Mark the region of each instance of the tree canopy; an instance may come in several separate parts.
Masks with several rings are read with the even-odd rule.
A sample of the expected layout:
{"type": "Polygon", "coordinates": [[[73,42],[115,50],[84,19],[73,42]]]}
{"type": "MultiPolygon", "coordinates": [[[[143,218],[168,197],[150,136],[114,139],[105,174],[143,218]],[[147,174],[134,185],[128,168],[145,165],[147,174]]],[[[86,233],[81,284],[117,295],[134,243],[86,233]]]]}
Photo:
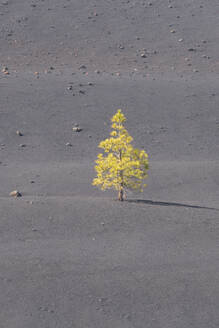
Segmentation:
{"type": "Polygon", "coordinates": [[[98,186],[103,190],[112,188],[118,190],[118,198],[121,202],[124,198],[124,193],[126,189],[142,191],[146,185],[143,180],[147,177],[147,172],[149,167],[148,162],[148,156],[145,151],[133,147],[132,144],[133,139],[125,128],[124,125],[126,119],[120,108],[112,118],[112,132],[110,133],[110,137],[100,142],[99,148],[103,149],[104,153],[100,153],[97,158],[95,168],[97,176],[93,181],[93,185],[98,186]]]}

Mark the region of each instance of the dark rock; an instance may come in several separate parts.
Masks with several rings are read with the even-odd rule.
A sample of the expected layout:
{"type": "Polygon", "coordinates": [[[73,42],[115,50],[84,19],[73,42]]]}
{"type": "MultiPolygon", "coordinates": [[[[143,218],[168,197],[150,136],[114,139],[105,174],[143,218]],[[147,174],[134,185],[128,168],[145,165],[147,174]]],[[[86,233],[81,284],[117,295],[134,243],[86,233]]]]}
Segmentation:
{"type": "Polygon", "coordinates": [[[82,65],[78,68],[81,70],[85,70],[87,67],[84,65],[82,65]]]}
{"type": "Polygon", "coordinates": [[[188,48],[188,51],[193,52],[197,51],[196,50],[195,48],[188,48]]]}

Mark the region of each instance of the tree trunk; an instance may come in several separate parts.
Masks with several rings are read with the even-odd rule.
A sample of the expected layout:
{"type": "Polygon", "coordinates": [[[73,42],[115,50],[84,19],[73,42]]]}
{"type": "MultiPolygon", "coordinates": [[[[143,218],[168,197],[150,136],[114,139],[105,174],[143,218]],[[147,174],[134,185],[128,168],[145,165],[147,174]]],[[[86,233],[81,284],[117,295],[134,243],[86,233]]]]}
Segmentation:
{"type": "Polygon", "coordinates": [[[118,199],[119,201],[123,201],[124,200],[123,195],[124,195],[123,188],[121,187],[118,194],[118,199]]]}
{"type": "MultiPolygon", "coordinates": [[[[118,195],[118,199],[119,201],[123,201],[124,200],[123,195],[124,195],[123,188],[123,173],[124,172],[120,171],[120,177],[122,182],[120,183],[120,187],[118,195]]],[[[122,157],[122,152],[120,148],[119,153],[119,159],[121,163],[122,157]]],[[[119,135],[120,137],[120,133],[119,131],[119,135]]]]}

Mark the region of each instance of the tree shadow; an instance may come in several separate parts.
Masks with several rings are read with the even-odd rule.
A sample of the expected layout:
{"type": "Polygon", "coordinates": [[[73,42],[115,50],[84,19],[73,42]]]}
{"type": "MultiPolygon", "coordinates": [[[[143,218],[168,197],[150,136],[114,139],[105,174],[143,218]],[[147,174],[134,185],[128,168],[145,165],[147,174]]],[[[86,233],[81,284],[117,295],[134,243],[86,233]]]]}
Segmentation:
{"type": "Polygon", "coordinates": [[[158,206],[166,206],[183,207],[188,208],[203,209],[219,211],[219,209],[215,208],[200,206],[196,205],[192,205],[180,203],[171,202],[155,201],[150,200],[136,199],[129,199],[131,200],[126,200],[126,202],[133,203],[144,204],[158,206]]]}

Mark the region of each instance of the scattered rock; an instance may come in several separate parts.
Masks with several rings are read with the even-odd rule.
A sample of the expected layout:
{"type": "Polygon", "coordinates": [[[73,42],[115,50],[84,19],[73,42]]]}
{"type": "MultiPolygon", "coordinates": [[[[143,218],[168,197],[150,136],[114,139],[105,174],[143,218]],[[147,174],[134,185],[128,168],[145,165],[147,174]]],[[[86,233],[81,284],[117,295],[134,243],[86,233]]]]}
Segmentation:
{"type": "Polygon", "coordinates": [[[19,136],[23,136],[23,134],[18,130],[17,129],[16,134],[19,136]]]}
{"type": "Polygon", "coordinates": [[[177,32],[173,29],[169,32],[174,33],[175,33],[177,32]]]}
{"type": "Polygon", "coordinates": [[[197,51],[196,50],[195,48],[188,48],[188,51],[193,52],[197,51]]]}
{"type": "Polygon", "coordinates": [[[147,58],[146,54],[144,53],[143,52],[140,56],[143,58],[147,58]]]}
{"type": "Polygon", "coordinates": [[[2,73],[6,75],[9,75],[9,71],[7,67],[5,67],[2,69],[2,73]]]}
{"type": "Polygon", "coordinates": [[[66,89],[70,91],[73,90],[73,86],[71,85],[66,89]]]}
{"type": "Polygon", "coordinates": [[[73,132],[81,132],[82,130],[79,126],[75,126],[72,128],[73,132]]]}
{"type": "Polygon", "coordinates": [[[15,190],[9,193],[11,194],[8,194],[12,197],[19,198],[17,197],[22,197],[22,194],[17,190],[15,190]]]}
{"type": "Polygon", "coordinates": [[[64,145],[71,147],[72,145],[72,144],[68,142],[64,145]]]}
{"type": "Polygon", "coordinates": [[[183,38],[181,38],[177,41],[182,42],[183,42],[183,38]]]}
{"type": "Polygon", "coordinates": [[[79,68],[79,70],[84,70],[88,68],[84,65],[81,65],[79,68]]]}

